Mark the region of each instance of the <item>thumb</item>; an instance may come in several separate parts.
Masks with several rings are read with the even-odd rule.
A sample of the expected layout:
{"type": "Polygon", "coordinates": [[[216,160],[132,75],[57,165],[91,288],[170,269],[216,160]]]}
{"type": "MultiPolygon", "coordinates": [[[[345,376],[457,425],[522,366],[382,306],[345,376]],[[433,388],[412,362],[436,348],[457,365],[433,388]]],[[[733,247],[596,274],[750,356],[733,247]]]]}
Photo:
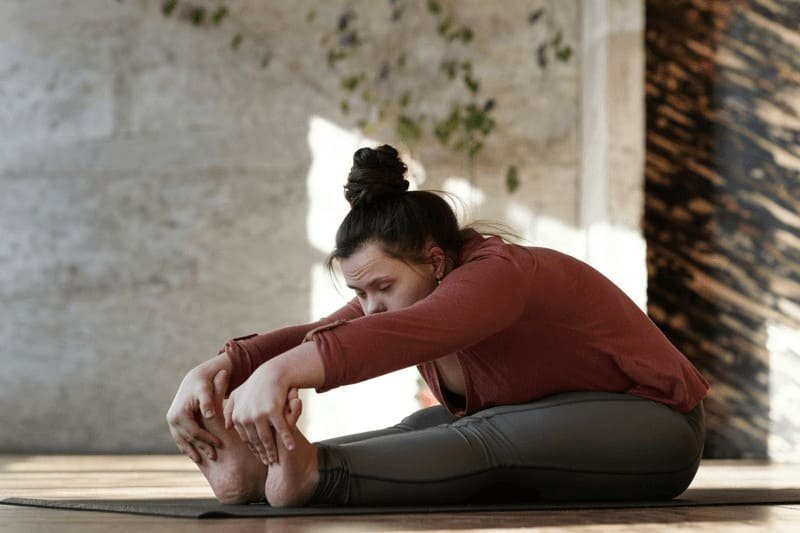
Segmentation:
{"type": "Polygon", "coordinates": [[[287,410],[288,412],[286,418],[288,425],[295,427],[298,420],[302,411],[302,402],[299,398],[295,397],[290,399],[287,403],[287,410]]]}
{"type": "Polygon", "coordinates": [[[215,401],[217,399],[217,403],[221,403],[227,391],[229,385],[230,379],[230,372],[226,369],[222,369],[215,375],[213,380],[215,401]]]}

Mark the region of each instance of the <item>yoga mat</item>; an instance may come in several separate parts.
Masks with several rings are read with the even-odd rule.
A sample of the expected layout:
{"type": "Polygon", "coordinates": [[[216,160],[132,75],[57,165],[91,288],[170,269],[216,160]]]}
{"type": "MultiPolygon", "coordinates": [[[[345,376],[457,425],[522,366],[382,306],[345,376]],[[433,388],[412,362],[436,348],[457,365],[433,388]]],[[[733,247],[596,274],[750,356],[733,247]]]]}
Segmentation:
{"type": "Polygon", "coordinates": [[[284,508],[273,508],[266,504],[231,505],[221,504],[215,499],[137,499],[115,500],[88,499],[50,500],[12,497],[0,500],[1,504],[18,505],[88,511],[112,512],[190,518],[265,517],[328,515],[402,514],[423,513],[494,512],[530,510],[616,509],[629,508],[735,505],[800,504],[800,489],[735,488],[731,489],[689,489],[676,499],[668,500],[563,502],[553,501],[505,504],[490,503],[484,504],[479,503],[455,505],[355,507],[337,506],[319,506],[284,508]]]}

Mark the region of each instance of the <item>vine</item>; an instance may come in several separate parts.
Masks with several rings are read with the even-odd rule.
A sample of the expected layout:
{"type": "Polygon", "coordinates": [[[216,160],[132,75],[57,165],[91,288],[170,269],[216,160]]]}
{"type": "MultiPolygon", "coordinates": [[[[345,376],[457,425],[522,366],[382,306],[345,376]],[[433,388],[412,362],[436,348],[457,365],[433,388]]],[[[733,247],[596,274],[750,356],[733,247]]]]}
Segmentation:
{"type": "MultiPolygon", "coordinates": [[[[404,49],[384,50],[382,54],[369,54],[369,62],[359,57],[357,52],[372,40],[356,12],[347,8],[331,23],[332,28],[320,38],[327,67],[338,77],[341,94],[339,109],[344,114],[354,116],[355,125],[366,135],[389,125],[397,142],[410,152],[429,134],[446,150],[463,156],[470,181],[474,181],[474,168],[478,157],[497,124],[493,113],[497,105],[496,98],[482,95],[482,82],[473,68],[471,44],[474,38],[474,30],[462,22],[438,0],[426,0],[425,9],[432,18],[440,44],[440,54],[443,58],[438,66],[438,79],[434,83],[447,83],[461,91],[453,91],[461,95],[446,103],[433,115],[426,113],[418,103],[414,89],[387,82],[393,75],[408,69],[408,58],[404,49]]],[[[230,14],[228,7],[221,2],[213,9],[185,0],[163,0],[161,8],[165,17],[176,16],[198,27],[218,27],[230,14]]],[[[547,68],[551,60],[568,62],[573,51],[563,40],[562,31],[557,31],[555,35],[538,43],[535,54],[537,65],[542,69],[547,68]]],[[[403,18],[407,4],[398,0],[388,0],[390,21],[395,23],[403,18]]],[[[517,165],[509,165],[505,177],[506,190],[511,194],[519,185],[517,165]]],[[[527,24],[535,26],[544,14],[544,8],[529,13],[527,24]]],[[[238,50],[244,39],[242,32],[236,32],[230,42],[231,49],[238,50]]],[[[266,49],[261,56],[260,66],[267,69],[272,59],[272,50],[266,49]]],[[[317,20],[317,11],[311,8],[304,18],[309,25],[317,20]]],[[[383,34],[382,39],[392,39],[383,34]]]]}

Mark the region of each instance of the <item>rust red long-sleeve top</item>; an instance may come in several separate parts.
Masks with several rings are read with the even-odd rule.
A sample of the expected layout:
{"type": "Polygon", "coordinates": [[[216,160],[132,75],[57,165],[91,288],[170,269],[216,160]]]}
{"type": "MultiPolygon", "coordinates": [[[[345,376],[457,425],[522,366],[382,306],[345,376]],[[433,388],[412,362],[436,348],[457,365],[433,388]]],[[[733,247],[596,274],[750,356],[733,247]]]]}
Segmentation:
{"type": "Polygon", "coordinates": [[[463,245],[455,267],[430,295],[405,308],[365,316],[356,297],[334,313],[316,322],[283,328],[261,335],[253,334],[228,341],[218,353],[226,352],[233,363],[230,391],[244,381],[260,364],[305,341],[315,341],[325,369],[325,381],[317,393],[368,379],[415,364],[434,394],[454,415],[470,414],[493,405],[524,403],[561,391],[595,391],[624,392],[657,401],[683,412],[691,410],[705,395],[710,384],[625,293],[593,267],[569,255],[548,248],[508,244],[498,237],[485,237],[473,231],[463,245]],[[465,378],[466,405],[458,405],[441,385],[434,360],[455,351],[465,378]]]}

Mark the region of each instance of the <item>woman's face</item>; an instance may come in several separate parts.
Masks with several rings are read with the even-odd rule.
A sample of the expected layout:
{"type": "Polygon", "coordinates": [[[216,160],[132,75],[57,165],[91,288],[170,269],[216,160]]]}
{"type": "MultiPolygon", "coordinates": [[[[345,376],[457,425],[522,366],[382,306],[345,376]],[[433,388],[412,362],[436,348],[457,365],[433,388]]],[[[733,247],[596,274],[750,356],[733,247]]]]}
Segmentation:
{"type": "Polygon", "coordinates": [[[411,305],[430,294],[437,286],[436,275],[443,274],[443,253],[439,247],[434,246],[429,249],[429,256],[434,263],[411,266],[402,260],[393,258],[384,254],[375,242],[367,242],[349,257],[340,261],[340,265],[348,286],[354,290],[366,315],[400,309],[411,305]]]}

